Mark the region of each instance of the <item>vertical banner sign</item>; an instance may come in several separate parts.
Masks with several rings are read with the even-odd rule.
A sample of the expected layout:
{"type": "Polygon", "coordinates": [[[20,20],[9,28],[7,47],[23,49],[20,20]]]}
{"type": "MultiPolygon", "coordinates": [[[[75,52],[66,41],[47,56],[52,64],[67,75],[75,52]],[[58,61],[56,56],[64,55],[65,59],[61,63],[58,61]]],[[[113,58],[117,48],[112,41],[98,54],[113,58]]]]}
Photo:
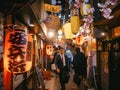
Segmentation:
{"type": "Polygon", "coordinates": [[[6,35],[5,40],[5,55],[4,53],[5,57],[4,56],[5,63],[4,61],[5,67],[9,72],[17,74],[15,73],[22,73],[27,71],[30,70],[32,61],[30,58],[31,58],[31,52],[30,50],[32,49],[31,45],[32,46],[30,42],[28,37],[30,37],[26,34],[28,33],[24,31],[26,30],[18,29],[14,29],[14,30],[6,35]],[[27,51],[28,48],[29,51],[27,51]],[[29,55],[29,59],[28,57],[29,55]]]}

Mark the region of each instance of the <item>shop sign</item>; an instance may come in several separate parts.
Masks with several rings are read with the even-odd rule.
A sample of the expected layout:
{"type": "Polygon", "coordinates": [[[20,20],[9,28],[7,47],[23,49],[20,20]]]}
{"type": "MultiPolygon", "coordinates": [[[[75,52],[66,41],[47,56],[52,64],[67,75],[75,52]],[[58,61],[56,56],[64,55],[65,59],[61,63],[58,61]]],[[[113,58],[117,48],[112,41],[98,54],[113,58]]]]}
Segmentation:
{"type": "Polygon", "coordinates": [[[16,29],[14,30],[13,31],[8,33],[5,38],[5,47],[4,56],[5,54],[4,59],[4,66],[9,72],[14,73],[22,73],[27,71],[30,70],[30,69],[32,65],[32,45],[33,47],[32,42],[32,37],[29,35],[26,34],[28,33],[24,31],[26,30],[16,29]]]}
{"type": "Polygon", "coordinates": [[[59,13],[60,10],[60,6],[57,6],[49,4],[45,4],[45,10],[51,12],[59,13]]]}

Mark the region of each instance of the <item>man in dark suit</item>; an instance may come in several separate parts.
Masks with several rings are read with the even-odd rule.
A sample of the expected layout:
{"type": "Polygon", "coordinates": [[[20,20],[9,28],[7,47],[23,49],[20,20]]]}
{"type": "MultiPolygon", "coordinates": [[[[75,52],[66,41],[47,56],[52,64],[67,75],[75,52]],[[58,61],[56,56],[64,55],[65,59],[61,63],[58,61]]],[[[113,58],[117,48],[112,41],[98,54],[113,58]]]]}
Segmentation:
{"type": "Polygon", "coordinates": [[[57,71],[59,75],[59,76],[61,87],[62,90],[65,90],[65,81],[63,80],[65,80],[64,76],[64,72],[67,66],[66,67],[67,60],[66,56],[64,54],[64,49],[61,47],[59,47],[59,53],[57,54],[57,58],[56,62],[57,66],[57,71]]]}
{"type": "MultiPolygon", "coordinates": [[[[81,78],[86,77],[87,69],[87,63],[85,55],[83,52],[80,52],[80,48],[76,47],[78,48],[75,49],[76,53],[73,58],[73,68],[76,76],[77,75],[79,77],[83,77],[81,78]]],[[[75,82],[78,86],[79,87],[81,82],[75,82]]],[[[80,80],[79,79],[79,81],[80,81],[80,80]]]]}

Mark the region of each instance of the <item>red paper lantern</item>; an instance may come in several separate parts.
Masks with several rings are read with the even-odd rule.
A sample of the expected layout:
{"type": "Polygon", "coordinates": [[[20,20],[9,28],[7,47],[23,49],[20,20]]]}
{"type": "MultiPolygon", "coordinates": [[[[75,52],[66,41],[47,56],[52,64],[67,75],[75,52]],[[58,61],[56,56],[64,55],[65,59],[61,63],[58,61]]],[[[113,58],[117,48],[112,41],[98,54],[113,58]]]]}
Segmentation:
{"type": "Polygon", "coordinates": [[[5,49],[4,56],[5,54],[4,59],[4,68],[6,68],[9,72],[17,74],[18,73],[22,73],[27,71],[30,70],[30,69],[32,65],[32,50],[33,46],[32,48],[33,44],[32,46],[33,41],[31,36],[26,34],[28,33],[24,31],[26,30],[19,29],[15,29],[11,32],[7,33],[7,34],[5,38],[5,49]]]}

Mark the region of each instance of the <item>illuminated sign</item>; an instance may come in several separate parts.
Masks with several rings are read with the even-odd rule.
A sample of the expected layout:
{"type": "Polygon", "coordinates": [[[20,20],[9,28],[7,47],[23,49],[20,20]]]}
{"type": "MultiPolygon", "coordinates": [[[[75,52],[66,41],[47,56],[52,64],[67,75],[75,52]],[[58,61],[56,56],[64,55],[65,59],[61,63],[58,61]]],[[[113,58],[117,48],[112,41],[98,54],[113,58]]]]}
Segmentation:
{"type": "Polygon", "coordinates": [[[4,66],[9,72],[16,73],[22,73],[27,71],[30,70],[30,69],[32,65],[32,58],[31,60],[32,56],[31,57],[32,53],[32,37],[25,32],[25,30],[20,29],[17,29],[13,30],[14,31],[8,33],[5,38],[5,49],[4,56],[5,54],[4,61],[4,66]]]}
{"type": "Polygon", "coordinates": [[[57,6],[49,4],[45,4],[45,10],[47,11],[59,13],[60,9],[60,6],[57,6]]]}

